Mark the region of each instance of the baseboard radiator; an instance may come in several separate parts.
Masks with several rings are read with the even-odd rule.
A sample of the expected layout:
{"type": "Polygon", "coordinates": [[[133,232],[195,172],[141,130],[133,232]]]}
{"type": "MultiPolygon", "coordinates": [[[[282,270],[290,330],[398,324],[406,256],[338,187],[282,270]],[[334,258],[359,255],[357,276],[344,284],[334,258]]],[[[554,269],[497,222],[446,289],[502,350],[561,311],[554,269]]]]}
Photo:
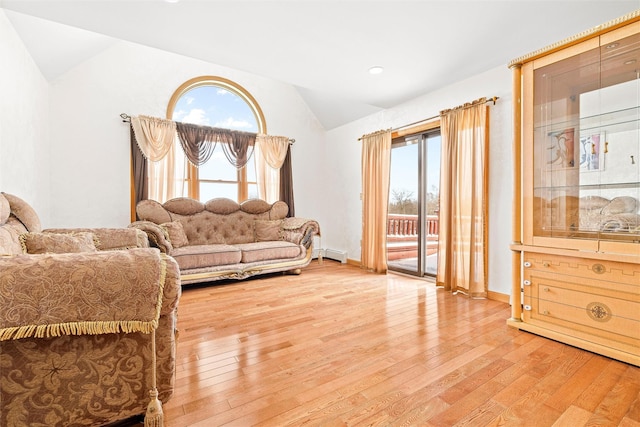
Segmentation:
{"type": "Polygon", "coordinates": [[[321,249],[317,253],[314,249],[314,257],[322,257],[338,261],[342,263],[347,263],[347,252],[339,250],[331,249],[321,249]]]}

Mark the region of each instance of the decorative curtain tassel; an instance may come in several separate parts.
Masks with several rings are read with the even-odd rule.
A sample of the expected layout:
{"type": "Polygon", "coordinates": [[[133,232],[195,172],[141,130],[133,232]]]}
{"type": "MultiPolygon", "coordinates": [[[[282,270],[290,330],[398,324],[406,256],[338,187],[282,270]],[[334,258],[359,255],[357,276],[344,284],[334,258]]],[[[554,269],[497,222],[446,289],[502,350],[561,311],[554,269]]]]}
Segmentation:
{"type": "Polygon", "coordinates": [[[151,399],[147,407],[144,423],[144,427],[163,427],[164,423],[164,418],[161,401],[158,398],[158,392],[156,388],[155,388],[149,392],[151,399]]]}

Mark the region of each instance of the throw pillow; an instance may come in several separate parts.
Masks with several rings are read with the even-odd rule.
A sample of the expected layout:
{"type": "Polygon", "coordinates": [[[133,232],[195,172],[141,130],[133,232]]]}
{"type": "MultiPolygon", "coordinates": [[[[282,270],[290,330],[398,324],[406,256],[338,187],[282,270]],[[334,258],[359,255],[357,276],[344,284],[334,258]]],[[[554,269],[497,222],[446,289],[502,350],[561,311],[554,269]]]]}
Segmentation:
{"type": "Polygon", "coordinates": [[[11,194],[2,192],[4,196],[9,203],[11,211],[16,218],[25,226],[28,231],[35,232],[40,232],[42,229],[40,220],[34,209],[30,205],[20,198],[11,194]]]}
{"type": "Polygon", "coordinates": [[[182,247],[188,245],[188,239],[185,233],[182,223],[176,221],[164,223],[160,225],[166,232],[173,247],[176,248],[182,247]]]}
{"type": "Polygon", "coordinates": [[[282,220],[254,220],[255,228],[255,242],[268,241],[272,241],[283,240],[283,230],[282,226],[283,222],[282,220]]]}
{"type": "Polygon", "coordinates": [[[81,232],[70,234],[42,233],[29,233],[20,234],[20,240],[24,253],[32,254],[55,253],[68,253],[93,252],[97,251],[94,239],[94,234],[87,232],[81,232]]]}
{"type": "Polygon", "coordinates": [[[8,201],[5,196],[1,193],[0,194],[0,225],[4,224],[6,222],[10,215],[11,211],[10,205],[8,201]]]}

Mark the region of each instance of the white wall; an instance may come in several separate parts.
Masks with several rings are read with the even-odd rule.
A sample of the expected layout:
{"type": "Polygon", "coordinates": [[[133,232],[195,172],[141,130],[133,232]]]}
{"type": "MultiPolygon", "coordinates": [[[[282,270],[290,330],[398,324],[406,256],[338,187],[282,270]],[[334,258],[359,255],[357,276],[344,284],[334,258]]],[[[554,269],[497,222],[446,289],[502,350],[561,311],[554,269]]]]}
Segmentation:
{"type": "Polygon", "coordinates": [[[361,218],[361,178],[360,174],[361,146],[357,140],[361,135],[382,129],[398,127],[437,115],[440,110],[454,107],[481,97],[499,96],[498,104],[490,107],[489,236],[489,290],[510,295],[511,270],[509,245],[511,241],[513,170],[512,147],[512,113],[511,72],[505,65],[423,96],[403,104],[327,132],[326,141],[327,159],[325,179],[326,197],[330,204],[344,208],[334,210],[334,214],[324,226],[323,244],[325,248],[346,250],[350,259],[360,260],[361,218]]]}
{"type": "Polygon", "coordinates": [[[241,85],[254,96],[264,112],[269,134],[284,135],[297,139],[293,148],[294,188],[296,199],[296,212],[297,216],[318,217],[319,203],[316,195],[321,187],[318,177],[322,163],[324,131],[294,88],[289,85],[250,74],[167,52],[122,41],[66,73],[51,84],[51,129],[52,153],[51,158],[52,202],[51,226],[126,226],[130,220],[130,198],[129,127],[120,120],[119,113],[165,117],[167,105],[173,93],[182,83],[196,76],[215,75],[229,79],[241,85]]]}
{"type": "Polygon", "coordinates": [[[0,190],[21,197],[35,208],[43,223],[47,223],[49,208],[49,127],[48,101],[49,97],[49,86],[2,9],[0,10],[0,190]]]}

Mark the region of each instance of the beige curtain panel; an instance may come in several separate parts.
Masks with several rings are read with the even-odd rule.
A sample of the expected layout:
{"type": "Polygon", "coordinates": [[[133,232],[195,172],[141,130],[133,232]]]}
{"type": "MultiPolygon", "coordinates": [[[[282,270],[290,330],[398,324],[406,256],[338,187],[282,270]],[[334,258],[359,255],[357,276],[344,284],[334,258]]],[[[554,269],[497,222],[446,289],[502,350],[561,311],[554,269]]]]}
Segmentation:
{"type": "Polygon", "coordinates": [[[177,144],[173,144],[165,157],[157,162],[149,162],[148,167],[148,194],[150,199],[163,203],[173,198],[185,196],[186,184],[187,162],[186,158],[181,150],[177,149],[177,144]]]}
{"type": "Polygon", "coordinates": [[[487,279],[488,169],[488,110],[485,97],[455,109],[441,112],[441,133],[442,137],[440,199],[440,223],[438,252],[437,285],[453,292],[462,292],[471,297],[487,297],[487,279]]]}
{"type": "Polygon", "coordinates": [[[255,143],[256,147],[254,151],[255,155],[258,192],[260,198],[270,203],[280,200],[280,170],[286,157],[289,146],[289,138],[282,136],[273,136],[262,134],[257,134],[255,143]]]}
{"type": "Polygon", "coordinates": [[[366,269],[378,273],[387,273],[387,251],[386,246],[388,202],[390,171],[391,147],[391,131],[380,131],[362,137],[362,161],[363,221],[361,257],[361,266],[366,269]]]}
{"type": "Polygon", "coordinates": [[[171,148],[174,142],[176,133],[176,124],[172,121],[142,115],[131,117],[131,124],[133,128],[136,139],[142,153],[148,160],[156,162],[164,158],[171,148]]]}
{"type": "Polygon", "coordinates": [[[265,162],[271,167],[275,169],[280,169],[285,159],[289,145],[289,138],[281,136],[273,136],[262,134],[258,134],[256,137],[256,145],[261,152],[265,162]]]}
{"type": "Polygon", "coordinates": [[[172,198],[182,196],[182,186],[178,181],[184,177],[184,167],[176,166],[175,158],[177,154],[175,141],[177,136],[175,121],[140,115],[131,117],[131,126],[141,152],[149,160],[148,167],[148,197],[162,203],[172,198]]]}

